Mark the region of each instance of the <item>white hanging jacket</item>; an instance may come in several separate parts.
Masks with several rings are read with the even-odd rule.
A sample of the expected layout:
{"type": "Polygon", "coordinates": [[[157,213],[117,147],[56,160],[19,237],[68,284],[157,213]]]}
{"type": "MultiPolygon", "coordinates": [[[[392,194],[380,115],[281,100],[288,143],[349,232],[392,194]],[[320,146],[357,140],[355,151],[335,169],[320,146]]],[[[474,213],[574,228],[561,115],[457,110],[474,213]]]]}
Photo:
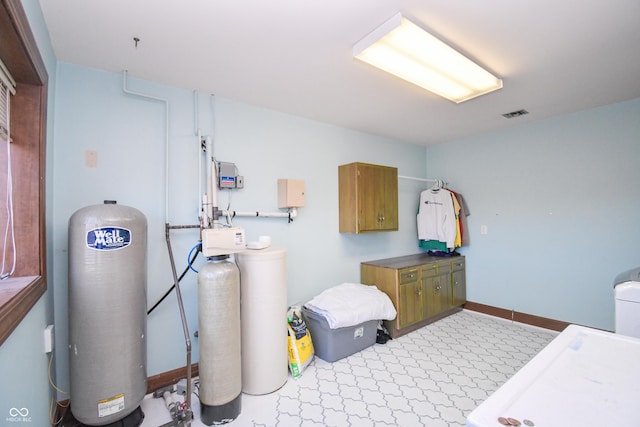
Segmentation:
{"type": "Polygon", "coordinates": [[[421,192],[420,199],[419,211],[417,215],[418,238],[421,240],[437,240],[445,243],[449,249],[454,249],[454,245],[456,236],[456,218],[451,193],[445,189],[431,189],[421,192]]]}

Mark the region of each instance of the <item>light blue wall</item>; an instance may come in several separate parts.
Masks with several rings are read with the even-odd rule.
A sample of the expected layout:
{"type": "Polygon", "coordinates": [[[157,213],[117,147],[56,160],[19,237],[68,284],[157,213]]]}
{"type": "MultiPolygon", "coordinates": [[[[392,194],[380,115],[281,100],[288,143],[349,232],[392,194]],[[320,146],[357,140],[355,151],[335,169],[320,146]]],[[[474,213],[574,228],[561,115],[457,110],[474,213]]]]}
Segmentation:
{"type": "Polygon", "coordinates": [[[451,188],[460,191],[468,202],[471,245],[463,251],[467,256],[468,300],[565,321],[607,329],[614,328],[613,280],[618,273],[640,265],[640,193],[638,186],[640,179],[640,99],[625,102],[427,148],[427,170],[429,175],[449,180],[451,188]],[[480,235],[481,225],[488,225],[488,234],[480,235]]]}
{"type": "MultiPolygon", "coordinates": [[[[424,177],[426,160],[424,148],[234,102],[229,100],[151,83],[128,77],[128,90],[168,99],[170,115],[169,222],[174,225],[196,224],[198,215],[198,143],[196,135],[196,121],[202,134],[215,136],[215,157],[221,161],[234,162],[245,179],[245,189],[219,194],[219,207],[242,211],[277,211],[277,178],[304,179],[306,188],[306,203],[292,224],[283,219],[261,218],[236,218],[234,225],[245,228],[247,240],[255,240],[261,235],[271,235],[273,245],[287,249],[287,282],[289,303],[306,301],[324,289],[346,281],[359,281],[360,261],[417,253],[415,218],[421,183],[400,182],[400,232],[366,235],[343,235],[338,232],[338,165],[355,161],[368,162],[398,167],[401,175],[424,177]]],[[[148,301],[150,306],[171,284],[172,280],[164,236],[165,212],[165,138],[164,103],[125,94],[122,89],[123,75],[60,63],[58,70],[58,94],[56,102],[55,197],[54,203],[55,309],[58,349],[67,347],[67,222],[72,213],[82,207],[111,199],[139,209],[147,216],[149,227],[148,301]],[[98,168],[89,168],[83,163],[86,149],[98,152],[98,168]]],[[[176,299],[174,293],[148,317],[148,374],[153,375],[186,365],[184,343],[176,299]]],[[[179,272],[185,267],[188,252],[198,239],[197,230],[172,231],[173,248],[179,272]]],[[[191,272],[181,284],[191,332],[197,328],[196,276],[191,272]]],[[[57,369],[60,385],[67,388],[68,374],[67,353],[58,358],[57,369]]],[[[194,361],[197,361],[197,340],[194,340],[194,361]]]]}
{"type": "Polygon", "coordinates": [[[48,358],[44,352],[43,339],[43,331],[49,321],[47,315],[46,296],[43,296],[34,306],[29,313],[0,347],[0,378],[2,378],[2,387],[0,387],[0,425],[23,425],[44,426],[49,425],[49,407],[52,396],[47,378],[48,366],[48,358]],[[11,408],[22,410],[26,408],[26,419],[23,423],[21,415],[17,417],[21,421],[12,421],[11,408]]]}
{"type": "MultiPolygon", "coordinates": [[[[0,388],[0,425],[25,425],[42,426],[49,425],[49,407],[51,400],[55,396],[50,386],[47,373],[49,358],[44,352],[43,339],[43,332],[46,326],[53,323],[53,287],[51,263],[47,262],[48,290],[34,306],[5,342],[0,347],[0,377],[2,381],[0,388]],[[8,421],[10,408],[26,409],[29,413],[25,422],[8,421]]],[[[50,235],[52,216],[52,173],[53,167],[51,153],[53,145],[55,88],[56,84],[56,60],[38,0],[23,0],[22,4],[47,71],[49,81],[47,117],[47,143],[46,174],[47,192],[46,196],[47,252],[50,260],[52,256],[50,235]]],[[[55,371],[51,375],[55,381],[55,371]]]]}

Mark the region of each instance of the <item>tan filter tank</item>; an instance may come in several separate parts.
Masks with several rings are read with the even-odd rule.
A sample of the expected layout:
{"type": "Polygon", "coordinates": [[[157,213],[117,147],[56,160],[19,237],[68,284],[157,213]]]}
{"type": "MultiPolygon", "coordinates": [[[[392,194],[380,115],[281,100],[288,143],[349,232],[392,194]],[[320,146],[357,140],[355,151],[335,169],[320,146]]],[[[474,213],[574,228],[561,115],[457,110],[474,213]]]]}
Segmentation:
{"type": "Polygon", "coordinates": [[[146,352],[147,222],[145,216],[136,209],[105,200],[105,204],[89,206],[76,211],[69,220],[69,290],[68,297],[69,319],[69,356],[71,412],[77,420],[86,425],[99,426],[119,421],[136,411],[141,413],[139,407],[147,389],[146,352]]]}
{"type": "Polygon", "coordinates": [[[266,249],[246,251],[237,255],[238,263],[241,273],[242,387],[242,391],[247,394],[258,395],[274,392],[285,384],[288,378],[288,358],[287,347],[288,341],[287,318],[286,253],[285,249],[271,247],[266,249]]]}
{"type": "Polygon", "coordinates": [[[242,385],[240,311],[240,275],[237,266],[228,260],[228,254],[209,258],[208,262],[200,268],[197,279],[198,285],[198,331],[199,353],[199,396],[201,407],[201,421],[207,425],[229,423],[240,414],[242,385]]]}

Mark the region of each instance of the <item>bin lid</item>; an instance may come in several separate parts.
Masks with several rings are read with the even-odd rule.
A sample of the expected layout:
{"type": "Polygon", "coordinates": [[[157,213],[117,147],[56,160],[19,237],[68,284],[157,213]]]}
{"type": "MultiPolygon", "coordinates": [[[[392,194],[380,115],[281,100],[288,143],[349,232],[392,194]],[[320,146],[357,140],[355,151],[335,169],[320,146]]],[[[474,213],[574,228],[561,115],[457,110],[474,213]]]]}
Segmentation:
{"type": "Polygon", "coordinates": [[[640,267],[639,267],[623,272],[617,275],[614,281],[614,287],[620,284],[633,281],[636,282],[640,282],[640,267]]]}

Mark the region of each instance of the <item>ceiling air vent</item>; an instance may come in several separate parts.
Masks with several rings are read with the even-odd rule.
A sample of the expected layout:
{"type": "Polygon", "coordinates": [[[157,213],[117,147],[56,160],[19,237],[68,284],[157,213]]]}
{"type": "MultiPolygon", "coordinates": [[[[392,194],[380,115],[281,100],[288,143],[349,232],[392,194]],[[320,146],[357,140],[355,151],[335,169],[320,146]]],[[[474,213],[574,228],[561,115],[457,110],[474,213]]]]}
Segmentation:
{"type": "Polygon", "coordinates": [[[528,114],[529,112],[523,109],[521,109],[519,110],[503,114],[501,115],[504,117],[508,119],[510,119],[516,117],[517,117],[528,114]]]}

